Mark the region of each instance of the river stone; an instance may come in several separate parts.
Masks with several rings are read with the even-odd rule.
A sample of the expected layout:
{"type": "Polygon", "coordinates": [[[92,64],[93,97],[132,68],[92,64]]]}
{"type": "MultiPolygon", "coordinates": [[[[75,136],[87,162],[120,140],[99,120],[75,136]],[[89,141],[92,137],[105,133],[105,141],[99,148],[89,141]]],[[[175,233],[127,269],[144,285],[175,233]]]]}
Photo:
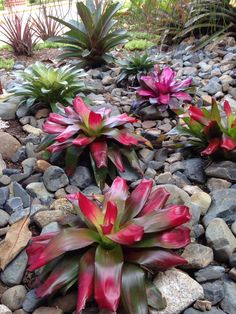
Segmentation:
{"type": "Polygon", "coordinates": [[[4,269],[5,270],[1,272],[1,278],[2,282],[8,286],[10,286],[19,285],[21,282],[23,278],[27,265],[28,260],[28,256],[25,250],[24,250],[4,269]]]}
{"type": "Polygon", "coordinates": [[[222,266],[214,266],[210,265],[205,268],[201,269],[194,273],[194,275],[195,279],[199,282],[205,282],[205,281],[221,279],[224,276],[225,272],[225,268],[222,266]]]}
{"type": "Polygon", "coordinates": [[[207,186],[210,191],[211,192],[217,190],[223,189],[227,189],[231,187],[232,183],[226,180],[218,178],[209,178],[207,182],[207,186]]]}
{"type": "Polygon", "coordinates": [[[177,269],[173,268],[164,272],[160,272],[154,280],[155,285],[156,285],[166,299],[167,303],[167,307],[161,311],[150,310],[150,314],[175,314],[180,313],[184,310],[199,298],[203,298],[204,294],[203,293],[203,289],[199,283],[194,280],[187,274],[177,269]]]}
{"type": "Polygon", "coordinates": [[[25,298],[27,292],[26,288],[22,285],[17,285],[6,290],[2,295],[1,300],[2,304],[6,305],[9,309],[14,310],[16,310],[22,307],[22,304],[25,298]]]}
{"type": "Polygon", "coordinates": [[[212,305],[215,305],[221,301],[224,297],[224,288],[221,280],[216,280],[218,281],[204,283],[202,286],[204,290],[204,297],[212,303],[212,305]]]}
{"type": "MultiPolygon", "coordinates": [[[[225,314],[225,312],[224,312],[220,309],[213,307],[212,306],[211,310],[207,311],[206,314],[225,314]]],[[[197,310],[193,308],[189,308],[182,313],[184,314],[202,314],[203,312],[199,310],[197,310]]]]}
{"type": "Polygon", "coordinates": [[[64,211],[60,210],[44,210],[46,211],[41,211],[36,213],[32,218],[33,221],[41,228],[42,228],[50,223],[54,222],[59,221],[65,217],[66,215],[66,213],[64,211]]]}
{"type": "Polygon", "coordinates": [[[203,222],[205,226],[207,226],[211,220],[217,217],[217,215],[232,208],[234,205],[236,209],[236,194],[234,189],[224,189],[222,190],[216,190],[211,193],[210,194],[212,201],[211,205],[207,213],[203,218],[203,222]]]}
{"type": "Polygon", "coordinates": [[[185,169],[184,173],[187,177],[190,180],[194,182],[202,184],[205,183],[205,175],[203,167],[203,162],[201,158],[193,158],[191,159],[185,160],[184,165],[185,165],[185,169]]]}
{"type": "Polygon", "coordinates": [[[236,312],[236,283],[229,279],[225,279],[224,282],[225,297],[224,298],[220,303],[222,310],[228,314],[235,314],[236,312]]]}
{"type": "Polygon", "coordinates": [[[69,181],[67,176],[62,168],[55,166],[49,166],[45,171],[43,175],[43,181],[47,190],[51,192],[55,192],[59,189],[65,187],[67,184],[68,186],[69,181]]]}
{"type": "Polygon", "coordinates": [[[4,210],[0,209],[0,228],[4,227],[8,224],[10,217],[10,215],[6,212],[4,210]]]}
{"type": "Polygon", "coordinates": [[[0,205],[4,205],[8,199],[9,195],[9,188],[7,187],[1,187],[0,190],[0,205]]]}
{"type": "Polygon", "coordinates": [[[223,179],[228,180],[234,182],[236,182],[236,163],[235,163],[231,161],[222,161],[222,162],[215,163],[217,162],[211,164],[210,166],[205,169],[205,172],[208,177],[214,177],[223,179]]]}
{"type": "Polygon", "coordinates": [[[80,188],[80,189],[84,189],[89,186],[93,182],[93,178],[91,173],[89,169],[87,167],[83,166],[78,166],[76,169],[76,170],[73,175],[70,179],[70,184],[80,188]]]}
{"type": "Polygon", "coordinates": [[[0,304],[0,314],[12,314],[12,311],[6,306],[2,304],[0,304]]]}
{"type": "Polygon", "coordinates": [[[32,182],[26,186],[26,189],[31,196],[34,197],[38,198],[39,200],[47,202],[49,200],[53,198],[53,194],[47,191],[43,182],[32,182]]]}
{"type": "Polygon", "coordinates": [[[36,309],[33,313],[34,314],[63,314],[63,311],[61,309],[53,307],[40,307],[36,309]]]}
{"type": "Polygon", "coordinates": [[[40,303],[41,299],[36,296],[36,293],[34,288],[33,290],[31,290],[27,293],[24,301],[22,307],[26,312],[33,312],[33,311],[37,306],[40,303]]]}
{"type": "Polygon", "coordinates": [[[205,215],[207,212],[211,204],[211,199],[210,195],[204,192],[195,192],[191,197],[191,202],[195,205],[199,207],[201,212],[201,215],[205,215]]]}
{"type": "Polygon", "coordinates": [[[20,197],[23,203],[23,207],[26,208],[24,207],[29,207],[30,205],[30,197],[29,195],[25,190],[19,183],[15,182],[13,182],[13,192],[15,197],[20,197]]]}
{"type": "Polygon", "coordinates": [[[5,161],[4,161],[2,156],[0,153],[0,175],[2,175],[3,169],[4,171],[7,167],[5,161]]]}
{"type": "Polygon", "coordinates": [[[226,262],[229,260],[233,253],[236,248],[236,239],[231,231],[223,219],[219,218],[214,218],[209,224],[207,228],[205,233],[207,242],[209,246],[213,248],[214,253],[216,261],[226,262]]]}
{"type": "Polygon", "coordinates": [[[5,132],[0,131],[0,144],[1,142],[0,149],[0,154],[1,154],[3,159],[6,160],[11,160],[11,158],[14,154],[21,146],[20,142],[15,138],[11,135],[5,132]]]}
{"type": "Polygon", "coordinates": [[[210,248],[201,244],[195,243],[191,243],[185,247],[182,257],[186,259],[188,261],[188,265],[181,266],[186,269],[198,269],[203,268],[209,265],[213,260],[214,259],[213,254],[213,250],[210,248]]]}

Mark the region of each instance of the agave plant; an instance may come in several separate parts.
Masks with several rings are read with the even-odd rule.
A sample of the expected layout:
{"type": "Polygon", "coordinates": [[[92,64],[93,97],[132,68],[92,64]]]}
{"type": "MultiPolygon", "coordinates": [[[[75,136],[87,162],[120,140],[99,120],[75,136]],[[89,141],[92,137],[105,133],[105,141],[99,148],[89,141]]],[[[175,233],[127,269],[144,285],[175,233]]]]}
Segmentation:
{"type": "Polygon", "coordinates": [[[121,172],[125,172],[126,164],[124,158],[129,161],[131,166],[141,174],[143,173],[134,149],[145,143],[150,144],[146,139],[139,135],[135,134],[124,125],[127,123],[133,123],[138,120],[125,114],[110,117],[111,110],[103,108],[96,111],[91,110],[78,95],[73,102],[73,107],[64,107],[60,114],[55,113],[51,113],[48,119],[43,126],[44,133],[49,133],[38,149],[46,149],[51,153],[66,151],[65,159],[67,172],[70,176],[75,170],[80,157],[84,153],[89,153],[96,181],[99,185],[103,185],[107,175],[114,176],[116,169],[121,172]]]}
{"type": "Polygon", "coordinates": [[[36,63],[29,67],[19,74],[19,78],[24,82],[20,85],[18,85],[11,90],[16,96],[22,96],[22,103],[32,109],[36,106],[40,105],[51,106],[53,111],[57,110],[56,103],[59,102],[64,105],[67,106],[80,90],[81,91],[85,87],[82,79],[86,74],[80,69],[76,69],[75,67],[63,66],[59,68],[55,68],[40,62],[36,62],[36,63]]]}
{"type": "Polygon", "coordinates": [[[136,52],[136,53],[132,55],[126,59],[119,62],[119,64],[121,67],[121,72],[119,76],[118,77],[117,81],[118,85],[121,81],[130,80],[132,85],[136,85],[138,81],[138,77],[142,74],[147,74],[154,66],[154,62],[151,57],[149,57],[147,53],[143,54],[143,55],[136,52]]]}
{"type": "Polygon", "coordinates": [[[166,306],[157,287],[152,283],[151,278],[154,273],[188,263],[185,259],[170,250],[182,248],[190,242],[190,230],[182,225],[190,220],[189,208],[183,205],[165,205],[170,195],[164,188],[158,188],[151,193],[153,181],[144,179],[129,196],[125,179],[117,177],[110,188],[105,194],[103,199],[99,204],[89,199],[80,192],[70,197],[74,202],[78,202],[78,218],[75,226],[65,228],[61,231],[46,234],[33,238],[31,243],[27,250],[29,258],[29,270],[33,271],[44,266],[37,281],[39,285],[36,290],[37,297],[42,298],[55,293],[60,289],[66,291],[73,285],[77,286],[78,292],[76,313],[80,314],[86,305],[86,301],[92,298],[96,301],[100,310],[106,310],[110,313],[135,314],[148,314],[148,309],[161,310],[166,306]]]}
{"type": "Polygon", "coordinates": [[[51,40],[58,42],[67,44],[63,49],[65,53],[58,57],[62,58],[80,58],[80,66],[89,66],[94,67],[99,66],[107,62],[112,62],[113,60],[112,56],[108,53],[111,49],[120,44],[123,44],[127,42],[127,37],[126,30],[112,30],[116,22],[113,18],[116,13],[120,8],[122,4],[120,3],[107,3],[103,4],[103,1],[99,1],[87,0],[86,5],[82,2],[77,2],[77,11],[81,20],[80,22],[76,21],[67,22],[61,19],[55,17],[51,17],[55,20],[58,21],[63,25],[70,29],[63,36],[51,38],[51,40]]]}
{"type": "Polygon", "coordinates": [[[174,109],[178,108],[183,101],[191,101],[191,96],[187,93],[185,91],[190,85],[192,83],[192,79],[188,78],[182,81],[178,82],[175,79],[176,73],[168,65],[161,71],[158,65],[155,65],[155,69],[150,75],[146,76],[141,76],[140,81],[140,87],[137,91],[137,95],[139,96],[138,100],[133,104],[132,108],[135,112],[139,110],[141,105],[145,105],[148,104],[153,105],[157,105],[160,110],[166,110],[167,108],[174,109]]]}
{"type": "Polygon", "coordinates": [[[181,116],[186,126],[179,127],[180,133],[191,136],[191,144],[199,146],[200,148],[204,148],[201,152],[201,156],[208,156],[217,153],[224,153],[225,156],[228,156],[230,152],[236,148],[236,116],[232,112],[232,110],[228,101],[224,101],[224,105],[225,119],[221,117],[219,109],[217,103],[213,98],[211,109],[210,111],[204,108],[201,109],[193,106],[190,106],[187,113],[179,115],[181,116]]]}
{"type": "Polygon", "coordinates": [[[3,35],[1,41],[10,46],[13,50],[16,55],[21,55],[32,56],[34,47],[37,43],[37,38],[34,38],[34,32],[32,29],[32,24],[31,17],[25,18],[17,14],[11,14],[7,16],[3,15],[3,20],[0,24],[0,33],[3,35]]]}

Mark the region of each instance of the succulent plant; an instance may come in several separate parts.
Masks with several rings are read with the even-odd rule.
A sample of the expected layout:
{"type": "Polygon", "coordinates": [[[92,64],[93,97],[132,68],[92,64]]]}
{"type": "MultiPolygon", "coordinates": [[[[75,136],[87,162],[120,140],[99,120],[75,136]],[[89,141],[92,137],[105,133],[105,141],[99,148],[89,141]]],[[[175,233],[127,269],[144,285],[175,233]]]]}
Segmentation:
{"type": "Polygon", "coordinates": [[[214,98],[212,101],[211,110],[207,110],[206,108],[198,108],[191,105],[186,113],[180,112],[180,116],[183,120],[185,124],[178,128],[181,134],[187,135],[191,137],[191,144],[198,146],[202,149],[201,154],[203,156],[208,156],[217,153],[223,153],[227,158],[227,154],[232,151],[236,148],[236,115],[233,114],[232,110],[228,101],[224,101],[224,109],[225,117],[221,117],[221,115],[217,104],[214,98]]]}
{"type": "Polygon", "coordinates": [[[164,188],[158,188],[152,192],[153,181],[144,179],[129,196],[127,184],[124,179],[117,177],[110,188],[106,192],[100,202],[91,200],[80,192],[69,197],[74,202],[78,202],[78,214],[73,227],[64,226],[61,231],[41,235],[33,238],[31,243],[27,250],[29,258],[29,270],[33,271],[40,268],[40,274],[37,280],[36,295],[41,298],[54,294],[60,290],[65,292],[74,285],[77,286],[78,292],[76,313],[80,314],[85,307],[88,299],[95,299],[100,310],[105,310],[109,313],[147,314],[149,308],[160,310],[165,307],[165,303],[158,289],[153,283],[151,279],[156,272],[187,263],[185,259],[169,249],[180,249],[190,243],[190,231],[187,227],[182,225],[190,220],[189,208],[183,205],[165,205],[170,195],[164,188]]]}
{"type": "Polygon", "coordinates": [[[23,80],[23,83],[14,87],[11,91],[16,96],[22,96],[22,101],[21,103],[33,109],[36,106],[40,105],[44,105],[52,108],[53,111],[57,110],[56,103],[59,102],[64,105],[68,105],[75,96],[79,92],[85,88],[84,81],[83,83],[82,78],[86,75],[81,69],[77,69],[74,67],[67,66],[63,66],[59,68],[55,68],[51,66],[45,64],[41,62],[37,62],[27,68],[23,72],[19,73],[19,78],[23,80]]]}
{"type": "Polygon", "coordinates": [[[112,30],[116,23],[117,22],[113,18],[122,5],[121,3],[111,3],[100,1],[87,0],[85,5],[83,2],[77,2],[77,11],[81,21],[75,20],[69,22],[53,17],[52,18],[70,29],[64,35],[51,38],[50,40],[67,44],[63,49],[64,53],[58,57],[63,58],[80,58],[80,67],[85,66],[94,67],[99,66],[105,63],[109,63],[114,61],[113,57],[109,54],[110,50],[120,44],[123,44],[127,42],[127,37],[126,30],[119,29],[117,30],[112,30]]]}
{"type": "Polygon", "coordinates": [[[140,87],[137,91],[138,98],[137,101],[133,104],[132,108],[134,111],[138,111],[141,105],[149,103],[151,105],[157,105],[160,110],[166,110],[167,108],[174,109],[178,108],[183,101],[191,101],[191,96],[184,91],[191,85],[192,79],[190,78],[177,82],[175,78],[176,74],[168,65],[161,71],[158,65],[155,65],[154,70],[150,75],[145,76],[141,76],[140,81],[140,87]]]}
{"type": "Polygon", "coordinates": [[[141,136],[136,134],[124,125],[127,123],[133,123],[137,121],[134,117],[131,117],[126,114],[111,116],[111,109],[103,108],[96,111],[91,110],[83,101],[78,95],[73,101],[73,107],[64,107],[60,113],[51,113],[42,128],[48,135],[39,147],[39,150],[47,148],[50,153],[66,151],[65,159],[67,172],[70,176],[73,173],[77,166],[80,156],[84,153],[88,153],[87,160],[91,160],[91,164],[93,168],[96,181],[99,185],[103,185],[108,173],[111,177],[117,170],[122,173],[126,171],[126,162],[123,160],[129,161],[130,165],[142,175],[142,170],[140,166],[139,161],[134,149],[139,147],[143,144],[151,145],[146,139],[141,136]]]}

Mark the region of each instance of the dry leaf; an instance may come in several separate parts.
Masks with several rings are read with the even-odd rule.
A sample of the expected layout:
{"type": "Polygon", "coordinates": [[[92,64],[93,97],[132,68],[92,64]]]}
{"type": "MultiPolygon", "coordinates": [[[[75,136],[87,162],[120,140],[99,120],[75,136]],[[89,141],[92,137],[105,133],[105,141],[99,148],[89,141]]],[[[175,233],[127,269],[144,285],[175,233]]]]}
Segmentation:
{"type": "Polygon", "coordinates": [[[30,220],[28,217],[24,217],[11,226],[8,231],[5,238],[0,244],[0,267],[3,271],[7,265],[26,247],[28,243],[31,238],[31,232],[28,228],[29,222],[30,224],[30,220]]]}

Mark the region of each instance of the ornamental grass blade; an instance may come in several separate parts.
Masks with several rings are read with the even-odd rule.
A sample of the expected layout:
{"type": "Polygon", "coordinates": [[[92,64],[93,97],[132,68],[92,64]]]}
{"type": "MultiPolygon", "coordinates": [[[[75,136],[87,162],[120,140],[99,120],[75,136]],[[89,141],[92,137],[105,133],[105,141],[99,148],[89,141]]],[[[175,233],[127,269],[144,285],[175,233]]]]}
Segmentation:
{"type": "Polygon", "coordinates": [[[31,238],[31,232],[28,228],[30,221],[29,217],[24,217],[12,225],[11,226],[7,233],[5,238],[0,244],[0,267],[3,271],[7,265],[26,247],[28,243],[31,238]]]}
{"type": "Polygon", "coordinates": [[[105,249],[100,246],[98,246],[96,250],[95,261],[95,299],[98,304],[100,309],[107,309],[116,312],[117,308],[119,304],[121,289],[121,281],[123,261],[123,254],[120,246],[118,246],[113,249],[105,249]]]}
{"type": "Polygon", "coordinates": [[[94,265],[95,259],[95,251],[96,250],[92,249],[88,251],[81,257],[79,264],[79,272],[78,285],[78,289],[77,308],[76,313],[81,313],[81,311],[85,308],[86,302],[91,296],[93,292],[94,286],[94,275],[95,269],[94,265]]]}
{"type": "Polygon", "coordinates": [[[160,311],[165,309],[167,305],[166,299],[163,297],[161,293],[155,285],[151,280],[146,279],[146,291],[148,303],[149,306],[156,310],[160,311]]]}
{"type": "Polygon", "coordinates": [[[139,267],[135,265],[129,264],[125,264],[123,268],[122,275],[122,303],[127,313],[128,314],[148,314],[148,307],[146,291],[145,284],[145,274],[143,270],[139,267]]]}

